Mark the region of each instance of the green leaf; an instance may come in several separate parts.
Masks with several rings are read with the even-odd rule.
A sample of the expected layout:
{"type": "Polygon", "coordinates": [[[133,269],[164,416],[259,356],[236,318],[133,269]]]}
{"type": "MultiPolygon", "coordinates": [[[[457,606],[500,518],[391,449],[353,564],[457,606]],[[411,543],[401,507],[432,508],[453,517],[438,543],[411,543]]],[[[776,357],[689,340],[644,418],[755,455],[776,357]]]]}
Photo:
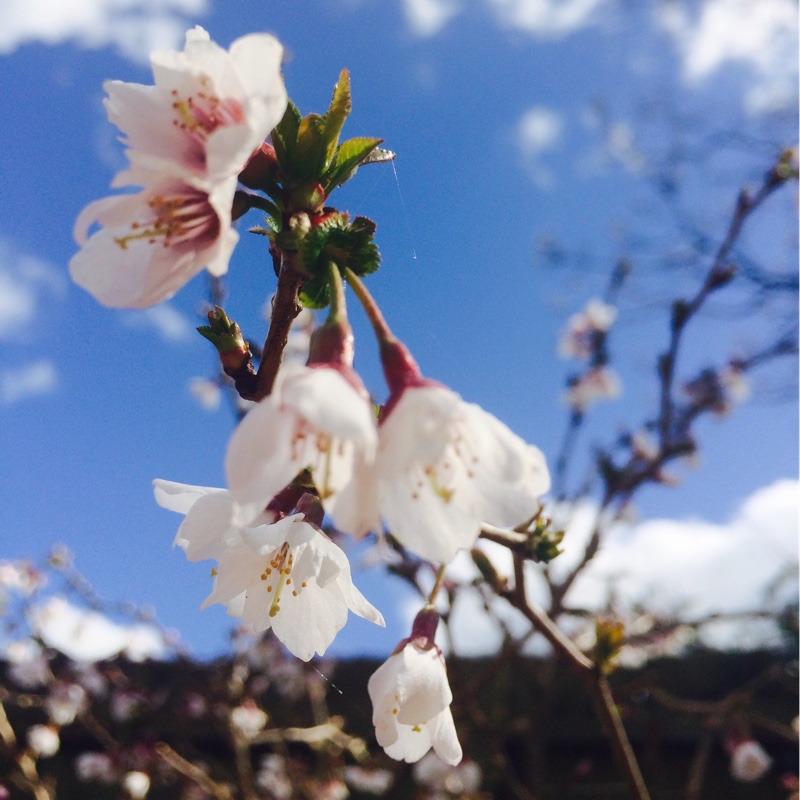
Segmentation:
{"type": "Polygon", "coordinates": [[[324,139],[324,131],[325,125],[324,118],[316,114],[308,114],[302,121],[298,130],[295,163],[295,171],[292,178],[297,179],[290,182],[293,186],[302,183],[319,181],[325,170],[326,154],[326,147],[324,139]]]}
{"type": "Polygon", "coordinates": [[[280,170],[286,174],[293,174],[298,131],[302,118],[298,108],[289,100],[283,117],[276,127],[272,131],[271,138],[280,170]]]}
{"type": "Polygon", "coordinates": [[[326,147],[325,158],[323,169],[326,170],[332,162],[343,126],[352,109],[352,105],[350,89],[349,73],[347,69],[343,69],[340,74],[339,80],[334,89],[330,106],[324,117],[324,123],[323,140],[326,147]]]}
{"type": "Polygon", "coordinates": [[[359,166],[367,162],[372,154],[382,142],[382,139],[363,137],[358,137],[346,141],[341,144],[336,152],[332,167],[329,171],[324,184],[327,194],[335,188],[343,184],[353,177],[359,166]]]}

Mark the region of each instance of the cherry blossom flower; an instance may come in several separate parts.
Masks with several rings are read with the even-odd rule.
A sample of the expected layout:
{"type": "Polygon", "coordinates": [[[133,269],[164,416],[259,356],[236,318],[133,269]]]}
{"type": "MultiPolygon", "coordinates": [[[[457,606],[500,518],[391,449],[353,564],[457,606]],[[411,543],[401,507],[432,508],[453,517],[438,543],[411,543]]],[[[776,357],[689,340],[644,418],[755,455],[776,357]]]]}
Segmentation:
{"type": "Polygon", "coordinates": [[[772,760],[759,743],[751,739],[746,739],[737,744],[731,752],[730,770],[732,775],[736,780],[744,782],[756,782],[765,774],[772,764],[772,760]]]}
{"type": "Polygon", "coordinates": [[[450,389],[428,382],[405,387],[396,402],[388,401],[389,412],[381,419],[379,448],[376,463],[380,510],[392,534],[404,545],[425,558],[448,563],[459,549],[472,547],[484,522],[499,526],[513,526],[528,518],[537,507],[539,496],[549,490],[550,480],[544,456],[539,449],[526,443],[493,416],[476,405],[467,403],[450,389]]]}
{"type": "Polygon", "coordinates": [[[262,709],[258,708],[253,700],[248,698],[243,704],[231,710],[230,715],[231,722],[241,733],[247,739],[251,739],[257,735],[265,726],[268,720],[268,716],[262,709]]]}
{"type": "Polygon", "coordinates": [[[233,522],[237,525],[250,525],[278,492],[306,468],[310,469],[324,507],[341,529],[359,536],[377,525],[377,514],[372,505],[368,505],[369,493],[358,486],[366,465],[371,464],[377,447],[377,433],[373,410],[359,382],[355,387],[341,370],[323,366],[290,368],[280,375],[272,394],[260,401],[239,424],[230,441],[225,461],[226,473],[234,500],[233,522]]]}
{"type": "Polygon", "coordinates": [[[413,772],[415,780],[429,789],[428,800],[444,800],[453,796],[472,795],[479,790],[482,778],[482,773],[478,764],[474,761],[468,759],[455,766],[445,764],[434,752],[428,752],[415,766],[413,772]]]}
{"type": "Polygon", "coordinates": [[[167,170],[173,174],[215,182],[238,175],[253,152],[259,147],[283,116],[288,101],[280,70],[283,49],[275,38],[267,34],[251,34],[235,40],[228,51],[211,41],[207,32],[198,26],[187,32],[184,52],[166,51],[152,53],[151,60],[155,86],[147,86],[110,80],[103,85],[109,97],[105,102],[109,118],[124,134],[133,171],[118,176],[116,185],[141,182],[141,172],[167,170]]]}
{"type": "Polygon", "coordinates": [[[135,194],[104,198],[92,203],[81,212],[75,226],[75,239],[82,249],[70,261],[70,273],[74,281],[88,291],[103,305],[122,308],[144,308],[166,300],[205,267],[214,276],[226,273],[231,253],[239,237],[231,226],[231,205],[236,186],[235,176],[209,187],[164,173],[153,174],[143,190],[135,194]],[[97,222],[101,228],[88,237],[89,229],[97,222]]]}
{"type": "Polygon", "coordinates": [[[191,560],[214,558],[218,561],[213,589],[201,608],[217,603],[225,605],[230,614],[254,625],[257,631],[271,629],[288,650],[306,662],[316,653],[322,655],[346,622],[348,609],[370,621],[383,626],[383,617],[353,585],[348,561],[343,551],[301,513],[275,520],[276,514],[264,511],[249,528],[231,525],[232,495],[225,490],[191,486],[156,480],[156,500],[163,506],[187,514],[175,540],[191,560]]]}
{"type": "Polygon", "coordinates": [[[459,764],[462,756],[451,711],[452,694],[447,677],[444,659],[438,647],[428,638],[419,637],[404,640],[390,657],[371,677],[368,683],[368,690],[373,706],[373,722],[378,743],[390,757],[412,763],[422,758],[432,747],[441,759],[451,765],[459,764]]]}

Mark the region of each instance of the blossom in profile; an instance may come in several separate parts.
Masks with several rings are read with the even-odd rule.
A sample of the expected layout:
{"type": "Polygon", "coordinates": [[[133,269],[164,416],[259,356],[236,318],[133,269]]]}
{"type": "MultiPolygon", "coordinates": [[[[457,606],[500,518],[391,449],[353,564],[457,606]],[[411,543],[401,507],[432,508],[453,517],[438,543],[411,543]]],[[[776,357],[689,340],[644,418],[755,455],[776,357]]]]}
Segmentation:
{"type": "Polygon", "coordinates": [[[538,498],[549,490],[550,480],[545,458],[539,449],[525,442],[493,416],[476,405],[465,402],[452,390],[429,381],[419,385],[406,387],[381,420],[376,472],[379,488],[379,508],[390,531],[402,544],[423,557],[440,562],[450,562],[460,548],[470,548],[478,537],[483,522],[499,526],[513,526],[528,518],[538,505],[538,498]]]}
{"type": "Polygon", "coordinates": [[[743,782],[756,782],[766,773],[772,764],[772,760],[760,744],[753,739],[745,739],[734,746],[731,753],[730,767],[731,775],[737,780],[743,782]]]}
{"type": "Polygon", "coordinates": [[[363,596],[353,584],[348,560],[344,552],[301,512],[277,519],[277,513],[263,512],[250,527],[240,527],[231,523],[233,498],[226,490],[196,487],[159,480],[155,482],[157,500],[162,506],[187,514],[174,542],[185,550],[190,560],[213,558],[218,562],[212,591],[201,608],[217,603],[225,605],[229,614],[250,623],[260,632],[271,628],[287,649],[300,659],[309,661],[315,653],[322,655],[347,621],[348,610],[378,625],[385,625],[382,615],[363,596]]]}
{"type": "Polygon", "coordinates": [[[239,235],[231,228],[231,206],[236,186],[235,176],[209,188],[168,174],[154,174],[140,193],[98,199],[83,210],[76,221],[74,236],[81,249],[70,261],[70,274],[75,283],[87,290],[103,305],[121,308],[144,308],[165,301],[205,267],[215,277],[224,274],[239,235]],[[89,236],[89,230],[96,224],[101,226],[89,236]]]}
{"type": "Polygon", "coordinates": [[[608,331],[616,319],[618,310],[613,306],[594,298],[588,302],[584,310],[571,316],[568,322],[566,330],[559,341],[558,349],[559,355],[565,358],[585,359],[591,357],[597,348],[598,336],[608,331]]]}
{"type": "Polygon", "coordinates": [[[281,73],[282,45],[270,34],[251,34],[235,40],[228,51],[211,41],[207,32],[198,26],[187,32],[184,51],[157,51],[150,56],[155,85],[149,86],[109,80],[103,85],[108,95],[105,103],[110,121],[123,133],[132,170],[117,177],[116,185],[141,183],[141,173],[167,170],[174,175],[214,182],[223,181],[240,173],[248,160],[282,118],[287,105],[287,97],[281,73]]]}
{"type": "Polygon", "coordinates": [[[369,679],[368,690],[373,706],[373,722],[378,743],[390,757],[411,763],[419,761],[431,748],[446,764],[455,765],[461,761],[462,753],[450,708],[452,694],[447,677],[444,658],[432,639],[438,619],[433,608],[425,608],[416,618],[411,637],[400,642],[394,652],[369,679]]]}
{"type": "Polygon", "coordinates": [[[281,372],[272,393],[251,410],[238,426],[231,437],[225,461],[226,472],[234,503],[233,522],[241,526],[250,525],[276,495],[304,469],[309,469],[326,512],[331,514],[338,527],[357,535],[372,526],[363,520],[366,491],[357,491],[353,484],[363,476],[363,466],[373,461],[377,445],[377,432],[373,410],[360,384],[354,385],[340,370],[323,366],[297,367],[281,372]]]}

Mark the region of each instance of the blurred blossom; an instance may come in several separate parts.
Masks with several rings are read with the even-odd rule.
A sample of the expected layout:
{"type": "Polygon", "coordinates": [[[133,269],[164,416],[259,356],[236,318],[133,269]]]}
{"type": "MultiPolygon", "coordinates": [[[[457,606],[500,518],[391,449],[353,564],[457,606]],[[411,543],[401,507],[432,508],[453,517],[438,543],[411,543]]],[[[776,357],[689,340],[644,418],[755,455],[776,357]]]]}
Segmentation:
{"type": "Polygon", "coordinates": [[[293,795],[292,785],[286,770],[285,760],[277,754],[269,754],[262,758],[256,777],[256,786],[263,791],[268,791],[275,800],[287,800],[293,795]]]}
{"type": "Polygon", "coordinates": [[[51,689],[44,702],[44,706],[51,721],[62,726],[71,724],[79,713],[86,709],[88,703],[85,689],[77,683],[59,681],[51,689]]]}
{"type": "Polygon", "coordinates": [[[245,738],[250,739],[254,737],[264,728],[268,721],[268,717],[266,713],[256,706],[255,702],[251,699],[247,699],[239,706],[231,710],[230,715],[231,723],[242,733],[245,738]]]}
{"type": "Polygon", "coordinates": [[[106,695],[107,691],[107,682],[105,677],[100,671],[94,663],[77,663],[73,665],[73,672],[78,682],[92,695],[96,697],[102,697],[106,695]]]}
{"type": "Polygon", "coordinates": [[[26,639],[12,642],[6,646],[4,654],[5,659],[8,664],[8,674],[15,683],[24,688],[29,689],[36,688],[45,684],[52,679],[48,661],[40,646],[33,639],[26,639]]]}
{"type": "Polygon", "coordinates": [[[730,768],[731,774],[736,780],[744,782],[756,782],[765,774],[772,764],[772,760],[758,742],[749,739],[740,742],[734,748],[731,754],[730,768]]]}
{"type": "Polygon", "coordinates": [[[654,460],[659,455],[659,449],[657,445],[646,431],[640,430],[633,434],[631,438],[631,447],[634,457],[641,460],[648,461],[654,460]]]}
{"type": "Polygon", "coordinates": [[[455,766],[448,765],[433,752],[430,752],[415,765],[413,772],[415,780],[419,783],[434,791],[433,797],[443,799],[448,795],[459,795],[477,792],[480,787],[482,776],[481,770],[477,763],[468,759],[455,766]]]}
{"type": "Polygon", "coordinates": [[[185,708],[185,712],[188,717],[192,719],[196,719],[205,715],[208,711],[208,704],[205,698],[200,693],[190,693],[184,698],[185,708]]]}
{"type": "Polygon", "coordinates": [[[125,774],[122,781],[122,786],[129,796],[135,800],[140,800],[146,796],[150,788],[150,778],[146,773],[139,771],[132,771],[125,774]]]}
{"type": "Polygon", "coordinates": [[[96,781],[107,784],[115,782],[117,775],[117,771],[111,758],[104,753],[94,752],[86,752],[78,756],[75,761],[75,772],[79,779],[83,781],[96,781]]]}
{"type": "Polygon", "coordinates": [[[142,695],[137,692],[128,690],[118,690],[113,693],[110,702],[110,711],[112,718],[119,722],[123,722],[131,720],[138,712],[140,708],[144,705],[145,699],[142,695]]]}
{"type": "Polygon", "coordinates": [[[597,334],[604,333],[609,329],[616,319],[617,315],[616,308],[597,299],[589,300],[583,311],[575,314],[570,318],[566,330],[558,344],[558,352],[562,357],[579,359],[590,358],[595,352],[597,348],[597,334]]]}
{"type": "Polygon", "coordinates": [[[340,779],[332,778],[324,783],[316,786],[314,792],[315,800],[344,800],[349,797],[349,793],[345,784],[340,779]]]}
{"type": "Polygon", "coordinates": [[[194,377],[189,380],[188,387],[191,394],[204,410],[214,412],[218,410],[221,402],[221,388],[217,382],[201,377],[194,377]]]}
{"type": "Polygon", "coordinates": [[[9,590],[24,596],[29,596],[37,589],[46,583],[46,575],[38,570],[28,562],[20,561],[14,562],[0,561],[0,590],[9,590]]]}
{"type": "Polygon", "coordinates": [[[347,784],[357,791],[368,794],[384,795],[392,784],[394,776],[392,772],[384,769],[369,769],[358,766],[348,766],[343,769],[343,777],[347,784]]]}
{"type": "Polygon", "coordinates": [[[577,412],[583,412],[591,405],[596,402],[615,398],[621,393],[621,385],[619,379],[612,369],[604,365],[592,368],[582,375],[572,379],[564,397],[565,402],[577,412]]]}
{"type": "Polygon", "coordinates": [[[735,403],[743,403],[750,399],[751,392],[750,385],[740,361],[732,360],[719,374],[719,381],[725,390],[729,399],[735,403]]]}
{"type": "Polygon", "coordinates": [[[46,758],[52,757],[59,750],[60,742],[58,731],[55,726],[47,725],[35,725],[27,730],[27,740],[29,748],[39,757],[46,758]]]}

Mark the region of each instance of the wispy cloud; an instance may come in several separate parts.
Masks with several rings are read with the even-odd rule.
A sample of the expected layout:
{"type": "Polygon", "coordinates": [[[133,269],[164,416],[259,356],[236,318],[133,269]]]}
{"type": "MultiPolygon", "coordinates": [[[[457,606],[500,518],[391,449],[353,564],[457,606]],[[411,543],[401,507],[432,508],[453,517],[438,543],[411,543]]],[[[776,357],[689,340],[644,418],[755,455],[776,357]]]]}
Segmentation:
{"type": "MultiPolygon", "coordinates": [[[[762,608],[776,608],[797,590],[796,579],[770,599],[769,594],[777,576],[789,569],[796,576],[799,481],[786,479],[753,492],[727,524],[717,525],[698,519],[676,520],[649,520],[633,526],[621,526],[609,532],[598,555],[574,585],[569,598],[571,604],[601,612],[613,595],[615,608],[624,616],[637,605],[656,613],[680,612],[686,619],[716,612],[732,613],[762,608]]],[[[451,633],[458,653],[476,655],[495,651],[502,642],[502,630],[484,608],[484,601],[473,588],[460,591],[452,613],[451,633]]],[[[564,542],[565,551],[552,565],[556,578],[579,561],[592,528],[597,510],[589,503],[575,508],[564,542]]],[[[741,623],[731,623],[708,630],[706,640],[719,646],[737,646],[745,643],[741,623]]],[[[493,613],[517,635],[523,635],[530,627],[505,601],[494,600],[489,602],[493,613]]],[[[461,553],[448,570],[448,577],[466,584],[478,575],[467,554],[461,553]]],[[[501,574],[510,575],[513,570],[508,550],[492,543],[482,543],[501,574]]],[[[530,567],[530,598],[545,603],[543,585],[530,567]]],[[[759,628],[753,644],[775,635],[775,629],[759,628]]],[[[409,618],[419,608],[408,606],[409,618]]]]}
{"type": "Polygon", "coordinates": [[[408,23],[414,33],[422,37],[428,37],[436,34],[454,17],[462,10],[462,4],[456,0],[403,0],[403,5],[408,23]]]}
{"type": "Polygon", "coordinates": [[[168,303],[164,303],[141,311],[131,311],[124,314],[124,324],[129,327],[150,329],[154,331],[165,341],[173,343],[184,343],[194,337],[196,327],[187,316],[168,303]]]}
{"type": "Polygon", "coordinates": [[[93,49],[113,46],[123,55],[135,61],[146,61],[151,50],[177,47],[181,45],[190,17],[195,20],[209,11],[209,0],[70,0],[66,2],[54,2],[50,0],[3,0],[0,16],[0,53],[10,53],[26,43],[38,41],[53,45],[72,40],[82,47],[93,49]]]}
{"type": "Polygon", "coordinates": [[[564,119],[557,111],[537,105],[527,110],[519,120],[516,130],[516,144],[537,185],[543,189],[553,188],[556,181],[554,172],[541,161],[541,155],[557,146],[564,130],[564,119]]]}
{"type": "Polygon", "coordinates": [[[17,403],[32,397],[49,394],[56,390],[58,383],[58,378],[56,369],[52,362],[45,360],[40,360],[25,366],[0,372],[0,405],[9,405],[17,403]]]}
{"type": "Polygon", "coordinates": [[[607,4],[608,0],[489,0],[489,4],[493,7],[501,21],[509,26],[540,37],[554,38],[566,35],[585,27],[594,21],[597,9],[607,4]]]}
{"type": "Polygon", "coordinates": [[[797,88],[797,45],[798,7],[795,0],[709,0],[696,12],[688,10],[689,4],[678,0],[662,5],[659,19],[661,24],[673,38],[682,57],[684,78],[688,84],[698,84],[729,62],[739,62],[751,70],[750,82],[744,97],[745,108],[753,114],[785,107],[796,102],[797,88]]]}
{"type": "Polygon", "coordinates": [[[66,290],[66,279],[63,273],[47,262],[20,252],[0,235],[0,340],[17,340],[27,337],[46,296],[62,297],[66,290]]]}
{"type": "MultiPolygon", "coordinates": [[[[486,0],[487,5],[502,25],[542,38],[556,38],[567,35],[592,23],[596,19],[595,11],[610,0],[486,0]]],[[[464,9],[464,4],[456,0],[404,0],[404,8],[409,25],[414,33],[421,36],[433,36],[464,9]]]]}

